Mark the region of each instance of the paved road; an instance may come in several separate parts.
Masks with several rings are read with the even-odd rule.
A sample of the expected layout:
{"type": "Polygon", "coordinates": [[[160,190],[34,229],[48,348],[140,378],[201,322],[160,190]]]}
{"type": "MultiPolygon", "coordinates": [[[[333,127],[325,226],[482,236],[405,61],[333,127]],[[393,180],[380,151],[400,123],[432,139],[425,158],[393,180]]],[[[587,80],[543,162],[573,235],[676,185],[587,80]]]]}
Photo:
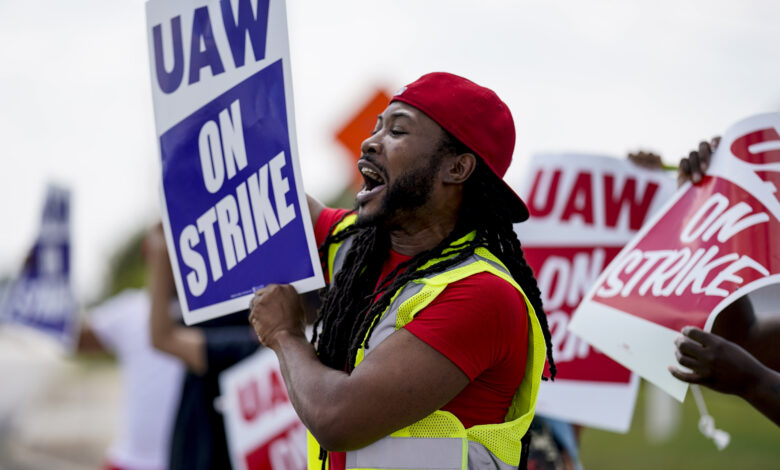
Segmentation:
{"type": "MultiPolygon", "coordinates": [[[[100,468],[105,450],[113,438],[118,420],[119,376],[115,364],[108,359],[82,359],[62,361],[48,371],[52,375],[42,389],[32,394],[25,403],[17,407],[11,418],[6,420],[0,438],[0,470],[95,470],[100,468]]],[[[24,380],[26,377],[13,377],[12,380],[24,380]]]]}

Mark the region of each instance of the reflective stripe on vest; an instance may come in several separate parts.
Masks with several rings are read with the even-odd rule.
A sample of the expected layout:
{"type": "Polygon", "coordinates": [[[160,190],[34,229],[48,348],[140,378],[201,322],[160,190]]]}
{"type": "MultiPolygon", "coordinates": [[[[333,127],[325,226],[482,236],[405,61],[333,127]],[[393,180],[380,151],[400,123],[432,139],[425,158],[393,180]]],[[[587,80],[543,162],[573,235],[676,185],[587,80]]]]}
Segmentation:
{"type": "MultiPolygon", "coordinates": [[[[530,302],[502,263],[485,248],[477,248],[471,257],[428,278],[411,281],[397,291],[374,329],[370,338],[372,349],[394,332],[410,322],[416,314],[428,305],[451,283],[481,272],[489,272],[507,281],[521,293],[526,303],[530,327],[525,377],[514,397],[504,423],[472,426],[466,430],[460,421],[451,413],[439,410],[411,425],[401,429],[364,448],[347,453],[346,469],[493,469],[510,470],[516,468],[520,460],[521,448],[520,440],[529,427],[534,411],[546,355],[546,349],[540,325],[530,302]]],[[[329,269],[331,277],[342,267],[345,254],[350,245],[349,240],[329,250],[329,269]]],[[[317,453],[310,455],[319,448],[312,437],[309,447],[309,469],[318,470],[322,467],[317,453]]],[[[357,354],[356,367],[361,363],[367,353],[362,347],[357,354]]],[[[453,244],[474,240],[472,233],[453,244]]],[[[441,260],[430,261],[426,267],[441,260]]],[[[350,224],[345,220],[342,229],[350,224]]]]}
{"type": "MultiPolygon", "coordinates": [[[[332,285],[336,273],[341,270],[346,254],[351,246],[353,238],[351,237],[339,243],[330,245],[328,251],[328,280],[332,285]]],[[[345,229],[354,224],[357,218],[357,214],[350,214],[343,219],[332,231],[333,234],[337,233],[345,229]]]]}

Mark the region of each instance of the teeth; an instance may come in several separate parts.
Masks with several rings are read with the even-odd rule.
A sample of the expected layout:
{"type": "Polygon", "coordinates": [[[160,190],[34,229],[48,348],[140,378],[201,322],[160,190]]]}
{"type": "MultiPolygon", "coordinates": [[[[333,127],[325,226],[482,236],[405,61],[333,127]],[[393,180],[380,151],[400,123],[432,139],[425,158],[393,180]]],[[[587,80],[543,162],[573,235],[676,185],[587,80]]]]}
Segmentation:
{"type": "Polygon", "coordinates": [[[365,176],[369,178],[378,182],[383,182],[383,180],[381,176],[376,172],[368,168],[363,167],[365,168],[361,168],[361,173],[365,176]]]}

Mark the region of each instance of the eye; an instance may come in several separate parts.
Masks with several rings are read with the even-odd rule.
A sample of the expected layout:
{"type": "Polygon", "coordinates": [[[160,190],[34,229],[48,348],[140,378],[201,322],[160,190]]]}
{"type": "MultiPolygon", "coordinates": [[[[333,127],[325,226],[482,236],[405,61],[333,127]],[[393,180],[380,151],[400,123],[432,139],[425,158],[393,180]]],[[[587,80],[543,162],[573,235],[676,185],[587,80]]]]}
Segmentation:
{"type": "Polygon", "coordinates": [[[374,135],[381,130],[382,126],[382,120],[381,116],[379,117],[378,117],[375,127],[371,133],[371,135],[374,135]]]}
{"type": "Polygon", "coordinates": [[[406,134],[408,133],[402,129],[398,128],[391,128],[390,133],[392,135],[396,136],[406,134]]]}

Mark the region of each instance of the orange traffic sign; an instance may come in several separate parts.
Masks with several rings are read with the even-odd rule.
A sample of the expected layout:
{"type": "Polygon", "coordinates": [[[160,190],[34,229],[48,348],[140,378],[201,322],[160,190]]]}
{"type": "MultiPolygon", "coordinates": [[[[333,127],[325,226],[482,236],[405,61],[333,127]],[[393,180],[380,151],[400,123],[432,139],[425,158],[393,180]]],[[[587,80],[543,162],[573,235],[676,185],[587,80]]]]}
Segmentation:
{"type": "MultiPolygon", "coordinates": [[[[378,115],[381,114],[390,102],[390,98],[389,94],[382,90],[377,90],[370,98],[345,124],[335,135],[336,138],[345,148],[355,163],[360,157],[361,153],[361,144],[371,133],[375,127],[378,115]]],[[[356,168],[355,175],[356,182],[362,183],[362,178],[356,168]]]]}

